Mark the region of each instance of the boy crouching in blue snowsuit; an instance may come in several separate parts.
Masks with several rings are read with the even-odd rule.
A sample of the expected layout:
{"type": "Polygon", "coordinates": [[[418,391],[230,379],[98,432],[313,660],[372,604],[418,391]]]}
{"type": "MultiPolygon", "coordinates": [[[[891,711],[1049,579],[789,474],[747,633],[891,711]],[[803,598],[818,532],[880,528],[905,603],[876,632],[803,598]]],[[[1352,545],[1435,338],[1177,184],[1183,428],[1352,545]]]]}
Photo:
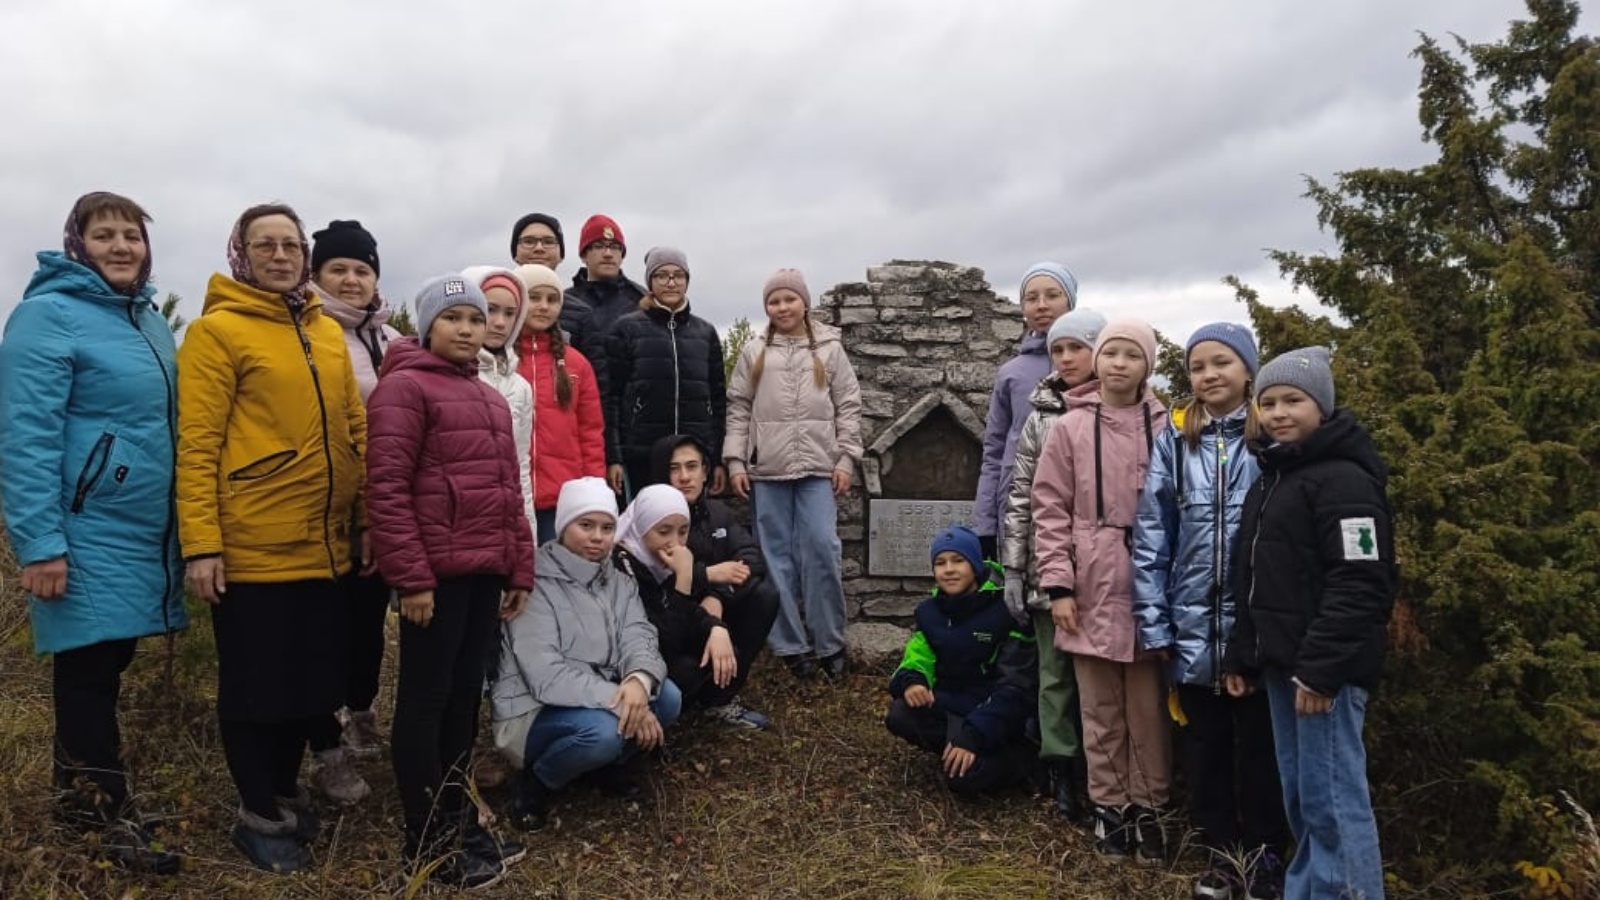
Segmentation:
{"type": "Polygon", "coordinates": [[[893,699],[885,721],[889,731],[917,747],[941,754],[942,772],[951,792],[973,796],[1001,788],[1019,779],[1038,750],[1025,739],[1025,724],[1035,705],[1037,653],[1032,634],[1021,631],[1006,606],[999,577],[979,583],[979,573],[989,574],[976,533],[958,524],[940,534],[930,547],[936,590],[915,609],[916,628],[888,687],[893,699]]]}

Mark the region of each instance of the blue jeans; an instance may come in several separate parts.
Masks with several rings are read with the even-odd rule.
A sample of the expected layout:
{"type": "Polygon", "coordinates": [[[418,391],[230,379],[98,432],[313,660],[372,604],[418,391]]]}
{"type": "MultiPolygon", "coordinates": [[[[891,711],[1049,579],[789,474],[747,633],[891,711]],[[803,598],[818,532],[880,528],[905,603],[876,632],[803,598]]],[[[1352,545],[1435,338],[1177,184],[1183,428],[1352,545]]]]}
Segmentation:
{"type": "MultiPolygon", "coordinates": [[[[638,749],[635,743],[618,734],[618,717],[608,709],[560,707],[545,707],[538,712],[527,736],[525,766],[547,787],[558,789],[587,773],[632,757],[638,749]]],[[[681,711],[681,692],[670,679],[663,682],[657,697],[649,706],[664,728],[673,724],[681,711]]]]}
{"type": "Polygon", "coordinates": [[[830,478],[808,477],[794,480],[752,482],[757,537],[780,600],[780,608],[768,641],[773,652],[781,656],[798,655],[813,649],[820,658],[844,651],[846,614],[841,577],[841,547],[837,526],[837,509],[830,478]]]}
{"type": "Polygon", "coordinates": [[[1368,784],[1363,728],[1368,692],[1351,684],[1338,691],[1327,714],[1300,716],[1295,713],[1295,687],[1287,673],[1269,670],[1264,678],[1270,705],[1278,765],[1288,823],[1296,839],[1296,850],[1286,873],[1285,900],[1349,898],[1356,900],[1381,900],[1384,896],[1382,861],[1368,784]]]}

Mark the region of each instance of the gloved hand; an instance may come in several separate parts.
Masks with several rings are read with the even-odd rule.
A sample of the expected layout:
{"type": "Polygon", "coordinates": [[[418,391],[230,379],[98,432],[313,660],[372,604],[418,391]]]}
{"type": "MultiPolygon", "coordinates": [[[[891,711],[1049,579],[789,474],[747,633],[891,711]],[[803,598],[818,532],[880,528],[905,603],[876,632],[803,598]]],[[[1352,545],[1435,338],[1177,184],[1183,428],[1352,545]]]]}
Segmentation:
{"type": "Polygon", "coordinates": [[[1007,569],[1005,574],[1004,585],[1004,598],[1006,606],[1016,620],[1020,622],[1027,620],[1025,578],[1022,572],[1007,569]]]}

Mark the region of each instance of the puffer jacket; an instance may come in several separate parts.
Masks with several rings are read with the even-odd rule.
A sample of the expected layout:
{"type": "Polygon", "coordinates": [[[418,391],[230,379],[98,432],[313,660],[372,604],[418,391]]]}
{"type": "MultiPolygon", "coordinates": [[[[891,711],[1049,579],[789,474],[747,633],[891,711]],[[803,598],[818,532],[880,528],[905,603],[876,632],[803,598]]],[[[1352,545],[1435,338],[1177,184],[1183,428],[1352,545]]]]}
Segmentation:
{"type": "Polygon", "coordinates": [[[565,352],[565,366],[571,389],[571,404],[564,409],[558,401],[556,386],[556,360],[551,350],[548,333],[522,336],[517,344],[519,373],[532,385],[535,406],[533,459],[534,509],[553,509],[557,504],[560,489],[567,481],[586,476],[604,477],[606,473],[605,450],[605,428],[599,387],[589,362],[581,352],[569,345],[565,352]]]}
{"type": "Polygon", "coordinates": [[[1255,447],[1262,473],[1245,499],[1234,578],[1241,608],[1223,660],[1223,671],[1253,676],[1268,668],[1288,673],[1317,694],[1332,698],[1347,683],[1375,691],[1381,678],[1387,639],[1387,625],[1398,585],[1391,513],[1386,494],[1386,468],[1369,434],[1348,410],[1339,409],[1302,443],[1255,447]]]}
{"type": "Polygon", "coordinates": [[[538,713],[544,706],[608,709],[622,680],[635,672],[646,675],[657,692],[668,671],[660,652],[656,630],[647,617],[635,581],[617,570],[609,557],[597,563],[588,561],[553,540],[538,549],[536,583],[528,606],[501,629],[502,650],[500,670],[491,692],[492,717],[498,722],[538,713]]]}
{"type": "Polygon", "coordinates": [[[1008,489],[1021,430],[1029,414],[1032,393],[1041,380],[1052,372],[1044,333],[1028,332],[1019,343],[1017,355],[999,367],[986,419],[983,456],[974,507],[974,531],[981,537],[1004,537],[999,528],[1005,517],[1009,494],[1008,489]]]}
{"type": "Polygon", "coordinates": [[[1189,446],[1183,436],[1184,408],[1172,413],[1171,426],[1157,441],[1134,529],[1134,611],[1141,650],[1171,649],[1170,677],[1174,682],[1222,689],[1221,663],[1226,639],[1234,626],[1235,606],[1231,574],[1243,501],[1259,472],[1254,456],[1245,450],[1245,412],[1205,423],[1198,448],[1189,446]]]}
{"type": "Polygon", "coordinates": [[[260,290],[216,273],[209,282],[202,315],[189,325],[177,354],[179,423],[177,493],[180,536],[184,558],[221,555],[228,580],[269,583],[341,577],[351,567],[353,530],[363,520],[360,505],[367,434],[365,410],[342,330],[313,292],[296,316],[281,295],[260,290]]]}
{"type": "Polygon", "coordinates": [[[68,558],[66,594],[49,602],[30,597],[30,614],[35,651],[49,654],[107,641],[171,632],[187,626],[173,489],[177,419],[175,353],[172,332],[152,301],[153,288],[134,298],[113,291],[98,274],[55,250],[38,253],[38,269],[6,323],[0,354],[0,491],[7,534],[20,564],[68,558]]]}
{"type": "Polygon", "coordinates": [[[677,310],[669,310],[647,298],[645,307],[618,318],[607,336],[609,384],[607,400],[607,463],[647,468],[652,445],[662,437],[672,434],[691,434],[713,451],[713,460],[721,456],[726,405],[725,378],[721,341],[714,326],[693,314],[687,299],[677,310]]]}
{"type": "Polygon", "coordinates": [[[402,594],[434,589],[440,579],[476,574],[504,575],[512,588],[533,588],[534,539],[517,482],[518,459],[506,400],[478,378],[474,364],[458,365],[422,348],[415,338],[402,338],[391,345],[380,381],[370,400],[371,448],[368,466],[368,503],[374,556],[386,583],[402,594]]]}
{"type": "Polygon", "coordinates": [[[814,350],[807,338],[773,335],[750,340],[742,349],[728,388],[727,438],[721,452],[731,475],[746,472],[754,480],[791,480],[808,477],[830,477],[835,470],[853,473],[864,452],[861,434],[861,397],[859,384],[836,327],[813,322],[814,350]],[[816,386],[813,358],[821,358],[824,370],[824,386],[816,386]],[[765,353],[760,384],[752,383],[753,365],[765,353]]]}
{"type": "Polygon", "coordinates": [[[585,266],[575,273],[571,286],[565,291],[560,323],[569,335],[569,344],[579,349],[591,363],[603,397],[609,386],[607,343],[609,332],[618,320],[638,309],[648,290],[623,275],[611,280],[590,280],[585,266]]]}
{"type": "Polygon", "coordinates": [[[1133,662],[1137,653],[1132,605],[1133,571],[1130,548],[1140,495],[1144,488],[1154,439],[1167,426],[1166,408],[1148,387],[1140,403],[1126,407],[1104,406],[1099,381],[1079,386],[1066,394],[1068,410],[1050,429],[1036,470],[1033,494],[1035,538],[1040,584],[1051,598],[1070,592],[1075,598],[1080,629],[1073,635],[1057,629],[1055,646],[1064,651],[1120,662],[1133,662]]]}
{"type": "MultiPolygon", "coordinates": [[[[519,482],[525,501],[526,514],[530,523],[534,522],[536,489],[533,466],[536,405],[532,384],[520,373],[514,338],[497,351],[484,348],[479,351],[478,370],[480,379],[492,387],[508,402],[519,463],[519,482]]],[[[462,270],[461,274],[481,287],[484,280],[492,274],[500,274],[521,285],[514,271],[494,266],[475,266],[462,270]]],[[[525,290],[509,333],[514,336],[520,335],[529,310],[525,290]]]]}
{"type": "Polygon", "coordinates": [[[1025,604],[1028,609],[1049,610],[1049,599],[1038,591],[1038,571],[1033,545],[1032,491],[1038,459],[1050,428],[1066,410],[1066,384],[1059,374],[1051,373],[1038,383],[1028,400],[1032,408],[1018,437],[1006,507],[1002,522],[1001,561],[1006,571],[1023,573],[1025,604]]]}
{"type": "Polygon", "coordinates": [[[366,309],[357,309],[332,296],[313,283],[310,288],[321,298],[323,313],[335,320],[343,330],[361,396],[364,402],[376,385],[384,356],[390,343],[402,335],[388,324],[393,310],[379,294],[366,309]]]}

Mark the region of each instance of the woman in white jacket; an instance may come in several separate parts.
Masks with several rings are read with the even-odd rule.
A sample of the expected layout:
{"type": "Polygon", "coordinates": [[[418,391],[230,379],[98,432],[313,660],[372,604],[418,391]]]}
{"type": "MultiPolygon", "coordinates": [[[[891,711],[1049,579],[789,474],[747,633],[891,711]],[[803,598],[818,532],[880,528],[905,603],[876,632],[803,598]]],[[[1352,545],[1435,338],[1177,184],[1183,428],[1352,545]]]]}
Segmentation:
{"type": "Polygon", "coordinates": [[[511,270],[493,266],[475,266],[462,270],[462,276],[474,282],[484,293],[488,302],[487,328],[483,347],[479,354],[479,377],[506,398],[511,410],[513,431],[518,453],[520,483],[529,523],[535,522],[532,462],[535,405],[532,385],[518,372],[518,363],[512,339],[520,333],[528,313],[526,286],[511,270]]]}
{"type": "Polygon", "coordinates": [[[763,336],[743,347],[729,385],[723,452],[734,489],[743,498],[753,495],[757,536],[780,599],[780,609],[768,643],[796,677],[810,677],[819,665],[831,679],[846,675],[844,632],[846,619],[835,498],[847,492],[862,452],[860,388],[837,329],[810,319],[810,292],[797,269],[780,269],[767,281],[762,294],[770,322],[763,336]]]}

